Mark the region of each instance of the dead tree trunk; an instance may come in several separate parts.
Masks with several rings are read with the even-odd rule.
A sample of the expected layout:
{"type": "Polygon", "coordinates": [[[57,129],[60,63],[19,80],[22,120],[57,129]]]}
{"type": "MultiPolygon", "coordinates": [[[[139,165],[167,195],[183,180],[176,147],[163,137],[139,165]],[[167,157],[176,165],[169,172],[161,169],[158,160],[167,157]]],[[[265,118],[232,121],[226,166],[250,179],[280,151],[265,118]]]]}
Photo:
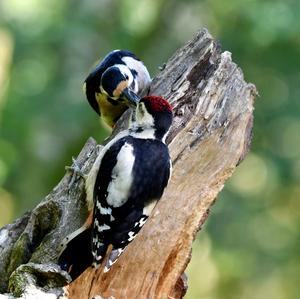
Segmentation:
{"type": "MultiPolygon", "coordinates": [[[[98,295],[102,298],[130,299],[135,298],[182,298],[186,291],[186,280],[183,273],[191,257],[191,246],[197,232],[208,216],[208,212],[217,195],[249,149],[253,117],[253,104],[256,93],[255,86],[244,81],[242,72],[232,60],[229,52],[222,53],[220,47],[206,30],[201,30],[195,38],[175,53],[152,83],[150,94],[160,95],[168,99],[174,107],[175,115],[172,129],[167,139],[173,163],[173,172],[171,180],[163,197],[156,207],[151,217],[139,234],[108,273],[104,274],[102,266],[96,271],[91,268],[87,269],[79,278],[68,286],[68,298],[91,298],[98,295]]],[[[0,251],[2,258],[0,265],[0,292],[8,291],[16,295],[33,292],[45,291],[58,297],[62,290],[60,287],[69,281],[69,277],[55,265],[60,241],[69,233],[82,225],[86,216],[83,181],[70,182],[70,174],[67,174],[57,186],[32,212],[25,215],[14,223],[5,227],[0,230],[0,251]]],[[[97,154],[95,141],[89,140],[77,159],[84,172],[88,172],[97,154]]],[[[122,118],[124,123],[128,117],[127,112],[122,118]]]]}

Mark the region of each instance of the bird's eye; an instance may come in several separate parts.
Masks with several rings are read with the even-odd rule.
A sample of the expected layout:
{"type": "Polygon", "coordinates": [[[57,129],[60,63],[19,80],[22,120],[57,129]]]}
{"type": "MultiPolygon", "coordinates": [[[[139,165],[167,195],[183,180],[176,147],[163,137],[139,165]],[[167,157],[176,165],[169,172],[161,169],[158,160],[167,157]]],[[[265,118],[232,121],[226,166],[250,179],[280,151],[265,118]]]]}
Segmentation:
{"type": "Polygon", "coordinates": [[[125,75],[125,79],[128,80],[129,78],[129,76],[127,75],[125,75]]]}

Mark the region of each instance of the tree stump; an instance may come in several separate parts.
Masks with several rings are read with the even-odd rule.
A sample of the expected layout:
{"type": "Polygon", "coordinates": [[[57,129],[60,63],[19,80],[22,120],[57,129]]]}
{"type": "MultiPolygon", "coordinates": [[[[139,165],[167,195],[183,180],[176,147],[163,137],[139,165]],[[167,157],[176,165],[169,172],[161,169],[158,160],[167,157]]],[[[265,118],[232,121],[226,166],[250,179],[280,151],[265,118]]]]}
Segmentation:
{"type": "MultiPolygon", "coordinates": [[[[220,46],[211,36],[205,28],[197,34],[194,39],[177,51],[154,80],[149,94],[160,95],[168,99],[174,109],[174,122],[167,139],[173,164],[173,173],[169,184],[162,198],[155,208],[151,216],[134,241],[130,244],[117,262],[108,273],[103,273],[103,266],[96,270],[89,268],[77,279],[67,287],[67,298],[101,298],[105,299],[162,298],[182,298],[186,292],[187,284],[184,271],[191,258],[191,247],[197,233],[208,216],[209,210],[226,181],[232,174],[238,164],[242,161],[249,149],[253,122],[253,104],[256,94],[255,86],[244,81],[242,70],[232,61],[230,52],[221,52],[220,46]]],[[[56,264],[59,248],[59,243],[66,235],[82,225],[87,214],[83,182],[79,180],[71,180],[71,175],[67,174],[50,194],[30,213],[0,230],[0,253],[6,258],[0,262],[0,291],[5,292],[9,291],[15,295],[23,295],[35,286],[37,290],[57,298],[62,295],[62,286],[71,280],[56,264]]],[[[94,141],[89,140],[78,157],[78,162],[84,172],[88,172],[99,150],[94,141]]],[[[125,125],[129,113],[125,113],[118,125],[117,131],[125,125]]]]}

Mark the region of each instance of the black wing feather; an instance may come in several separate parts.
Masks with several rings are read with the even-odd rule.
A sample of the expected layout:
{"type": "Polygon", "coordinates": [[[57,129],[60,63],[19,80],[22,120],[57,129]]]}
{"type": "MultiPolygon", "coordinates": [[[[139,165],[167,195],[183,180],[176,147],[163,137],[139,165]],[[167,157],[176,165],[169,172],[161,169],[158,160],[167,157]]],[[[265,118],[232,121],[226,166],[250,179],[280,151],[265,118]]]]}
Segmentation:
{"type": "Polygon", "coordinates": [[[101,163],[95,185],[95,199],[100,202],[102,207],[110,207],[106,200],[108,186],[111,180],[112,171],[117,161],[117,156],[122,146],[127,142],[133,146],[135,159],[133,167],[133,175],[134,179],[132,185],[127,201],[120,207],[116,208],[112,208],[112,214],[114,221],[109,220],[110,215],[102,215],[96,210],[94,215],[98,220],[101,219],[101,224],[107,224],[111,228],[102,232],[100,238],[106,244],[112,244],[114,248],[124,248],[129,242],[127,233],[132,232],[136,233],[143,227],[135,224],[140,220],[149,218],[143,214],[143,208],[148,204],[154,200],[158,200],[161,196],[168,182],[170,174],[170,165],[169,154],[167,146],[158,140],[144,139],[138,139],[128,136],[121,139],[112,146],[104,156],[101,163]]]}
{"type": "Polygon", "coordinates": [[[75,238],[69,241],[66,247],[59,257],[58,262],[61,268],[69,273],[73,281],[87,268],[91,265],[93,260],[92,253],[91,239],[92,233],[92,228],[90,227],[85,230],[75,238]]]}

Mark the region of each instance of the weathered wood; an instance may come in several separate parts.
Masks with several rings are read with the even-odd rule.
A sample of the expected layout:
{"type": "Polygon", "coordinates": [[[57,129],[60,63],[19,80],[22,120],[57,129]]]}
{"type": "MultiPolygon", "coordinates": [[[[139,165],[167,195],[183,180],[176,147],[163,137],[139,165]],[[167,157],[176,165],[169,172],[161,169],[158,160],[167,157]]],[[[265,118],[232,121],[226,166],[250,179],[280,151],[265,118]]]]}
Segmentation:
{"type": "MultiPolygon", "coordinates": [[[[173,163],[173,174],[169,185],[163,197],[156,207],[152,215],[139,234],[108,273],[104,274],[102,266],[96,271],[90,268],[68,287],[69,298],[91,298],[97,295],[103,298],[129,299],[136,298],[181,298],[186,291],[186,279],[183,273],[191,257],[191,246],[197,232],[207,217],[210,208],[225,182],[248,151],[250,145],[253,114],[253,103],[256,93],[255,86],[244,81],[242,71],[233,63],[229,52],[221,53],[220,47],[206,30],[201,30],[192,41],[176,52],[152,83],[150,93],[166,97],[174,107],[174,123],[167,139],[173,163]]],[[[9,290],[16,295],[24,294],[29,280],[42,289],[51,284],[52,294],[59,294],[61,284],[53,285],[53,274],[56,270],[63,281],[69,279],[61,272],[48,264],[56,261],[60,242],[65,236],[83,223],[86,215],[83,182],[79,180],[71,180],[71,174],[67,174],[53,191],[37,208],[17,222],[0,230],[0,255],[5,250],[6,256],[10,256],[9,264],[0,263],[0,292],[7,291],[8,277],[12,272],[13,285],[9,290]],[[41,223],[49,212],[57,221],[41,223]],[[15,271],[19,265],[28,263],[26,269],[15,271]],[[36,268],[44,274],[42,286],[36,268]],[[14,225],[20,228],[11,239],[14,225]],[[25,270],[28,276],[25,282],[22,276],[25,270]],[[37,263],[44,264],[37,268],[37,263]],[[7,279],[2,281],[3,274],[7,279]]],[[[90,141],[85,146],[78,159],[84,172],[88,172],[97,154],[95,142],[90,141]]],[[[122,118],[125,123],[128,112],[122,118]]],[[[125,124],[120,122],[119,127],[125,124]]]]}
{"type": "MultiPolygon", "coordinates": [[[[48,286],[52,285],[50,294],[64,293],[61,286],[71,279],[56,264],[60,249],[59,245],[66,235],[75,230],[83,224],[86,218],[87,210],[85,201],[84,186],[82,180],[75,179],[68,171],[63,178],[53,190],[33,211],[25,213],[21,218],[10,224],[0,229],[0,293],[5,293],[9,291],[16,296],[24,295],[25,298],[41,298],[40,293],[35,297],[31,297],[28,293],[32,294],[32,286],[33,284],[49,293],[48,286]],[[53,284],[54,276],[58,276],[57,289],[53,284]],[[26,263],[26,267],[22,266],[26,263]]],[[[98,148],[95,141],[90,138],[83,148],[77,159],[78,164],[85,174],[89,171],[98,153],[98,148]]]]}
{"type": "Polygon", "coordinates": [[[90,298],[98,294],[105,298],[165,298],[182,298],[185,288],[180,287],[179,280],[190,259],[191,247],[196,234],[207,217],[208,211],[225,182],[248,151],[251,138],[253,103],[256,92],[254,85],[245,83],[242,72],[231,60],[230,52],[221,53],[220,48],[207,31],[203,30],[190,42],[174,54],[164,69],[156,78],[151,87],[151,94],[162,95],[171,102],[175,110],[174,123],[168,139],[173,165],[173,174],[168,187],[162,199],[156,207],[151,217],[135,240],[108,273],[103,273],[103,267],[97,270],[89,269],[69,286],[69,298],[90,298]]]}

